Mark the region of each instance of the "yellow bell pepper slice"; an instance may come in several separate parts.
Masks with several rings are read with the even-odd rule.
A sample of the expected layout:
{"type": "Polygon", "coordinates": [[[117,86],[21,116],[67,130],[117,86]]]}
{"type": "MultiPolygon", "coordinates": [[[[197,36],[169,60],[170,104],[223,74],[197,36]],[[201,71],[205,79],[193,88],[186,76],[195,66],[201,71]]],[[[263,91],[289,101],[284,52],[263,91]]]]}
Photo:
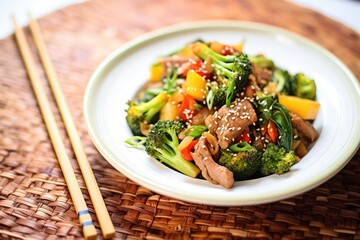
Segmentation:
{"type": "Polygon", "coordinates": [[[177,55],[180,57],[193,58],[197,58],[197,57],[193,51],[192,50],[191,45],[187,45],[189,46],[185,46],[181,51],[176,54],[177,55]]]}
{"type": "Polygon", "coordinates": [[[307,120],[314,120],[316,117],[318,113],[320,108],[320,104],[317,102],[312,100],[300,98],[299,97],[283,95],[279,95],[278,98],[280,104],[284,106],[287,110],[296,114],[300,116],[302,119],[307,120]]]}
{"type": "Polygon", "coordinates": [[[151,64],[150,71],[150,77],[149,81],[152,82],[159,82],[163,76],[164,74],[164,67],[163,63],[156,63],[152,65],[151,64]]]}
{"type": "Polygon", "coordinates": [[[170,102],[168,101],[162,108],[160,111],[160,114],[159,119],[162,120],[177,120],[181,119],[181,117],[178,106],[172,102],[170,102]]]}
{"type": "Polygon", "coordinates": [[[186,80],[183,85],[183,89],[185,93],[191,96],[197,100],[199,101],[203,101],[205,99],[206,87],[206,80],[203,79],[199,74],[194,71],[189,71],[187,74],[186,80]]]}
{"type": "Polygon", "coordinates": [[[179,109],[179,104],[183,101],[184,95],[177,91],[173,95],[169,96],[167,103],[163,106],[160,112],[160,120],[177,120],[181,119],[181,115],[179,109]]]}
{"type": "Polygon", "coordinates": [[[210,43],[210,49],[217,53],[221,54],[222,49],[224,48],[224,44],[221,43],[216,41],[214,41],[210,43]]]}

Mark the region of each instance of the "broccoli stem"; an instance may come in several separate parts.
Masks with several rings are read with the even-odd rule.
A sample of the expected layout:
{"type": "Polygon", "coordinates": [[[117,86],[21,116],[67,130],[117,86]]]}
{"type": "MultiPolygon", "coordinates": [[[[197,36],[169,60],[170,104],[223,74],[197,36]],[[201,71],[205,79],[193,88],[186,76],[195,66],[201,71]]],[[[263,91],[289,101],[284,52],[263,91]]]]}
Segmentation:
{"type": "Polygon", "coordinates": [[[147,123],[151,122],[152,118],[158,113],[166,102],[167,98],[167,93],[165,92],[163,92],[157,95],[157,96],[149,101],[138,105],[137,108],[139,112],[144,113],[145,113],[145,117],[144,119],[147,123]]]}
{"type": "MultiPolygon", "coordinates": [[[[210,48],[204,44],[202,43],[195,43],[193,49],[196,55],[198,55],[201,59],[205,60],[209,54],[212,58],[212,60],[216,61],[219,64],[225,64],[225,63],[234,61],[235,57],[231,55],[222,55],[215,52],[210,48]]],[[[227,66],[222,66],[225,67],[227,66]]]]}
{"type": "Polygon", "coordinates": [[[168,151],[169,149],[165,149],[157,148],[156,150],[158,153],[159,160],[164,163],[171,167],[188,176],[191,177],[195,178],[199,173],[199,168],[195,166],[192,162],[187,161],[183,159],[179,151],[172,149],[170,150],[174,151],[175,156],[169,156],[168,151]]]}
{"type": "Polygon", "coordinates": [[[226,106],[229,107],[232,99],[233,99],[235,84],[235,80],[233,79],[231,79],[228,87],[226,93],[226,106]]]}

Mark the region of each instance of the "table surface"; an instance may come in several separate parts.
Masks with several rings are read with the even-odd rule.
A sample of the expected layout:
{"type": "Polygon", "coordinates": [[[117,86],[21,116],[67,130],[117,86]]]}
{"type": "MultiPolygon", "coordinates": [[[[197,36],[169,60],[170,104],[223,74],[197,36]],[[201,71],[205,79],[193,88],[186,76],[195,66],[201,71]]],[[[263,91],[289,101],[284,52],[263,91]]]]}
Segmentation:
{"type": "MultiPolygon", "coordinates": [[[[39,19],[47,46],[72,113],[108,209],[116,229],[116,238],[136,239],[140,238],[159,239],[179,238],[184,239],[234,238],[288,239],[360,239],[360,150],[344,169],[324,184],[306,193],[274,203],[254,206],[234,207],[219,207],[188,203],[157,194],[133,182],[109,165],[93,145],[87,132],[82,113],[82,101],[85,87],[92,73],[105,56],[129,40],[154,29],[178,23],[199,20],[242,20],[266,23],[284,28],[304,36],[320,44],[340,58],[360,80],[360,35],[353,30],[312,10],[295,5],[287,1],[247,0],[240,1],[232,0],[184,1],[168,0],[149,1],[141,0],[133,1],[95,0],[66,8],[39,19]]],[[[69,238],[82,238],[82,234],[74,207],[52,147],[13,36],[0,40],[0,239],[20,238],[44,239],[69,238]]],[[[90,200],[53,99],[50,98],[61,132],[100,237],[100,229],[90,200]]],[[[32,41],[31,48],[36,51],[32,41]]]]}

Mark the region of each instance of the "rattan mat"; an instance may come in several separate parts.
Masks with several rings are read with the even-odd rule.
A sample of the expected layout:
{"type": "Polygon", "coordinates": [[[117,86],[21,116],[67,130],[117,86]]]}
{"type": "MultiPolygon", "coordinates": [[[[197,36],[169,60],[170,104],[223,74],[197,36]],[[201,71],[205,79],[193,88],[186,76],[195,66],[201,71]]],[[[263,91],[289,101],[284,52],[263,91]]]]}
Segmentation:
{"type": "MultiPolygon", "coordinates": [[[[221,0],[198,1],[186,0],[180,1],[172,0],[150,1],[143,0],[125,1],[110,0],[106,1],[92,1],[72,6],[40,19],[45,39],[71,110],[75,119],[102,193],[116,228],[116,239],[212,239],[262,238],[260,239],[360,239],[360,174],[359,151],[342,171],[324,184],[304,194],[271,204],[241,207],[220,207],[192,204],[156,194],[133,182],[110,166],[97,151],[89,138],[82,115],[82,100],[85,87],[91,74],[105,56],[125,42],[156,28],[186,21],[212,19],[248,20],[276,25],[301,34],[319,43],[339,57],[355,74],[360,79],[360,35],[343,25],[315,12],[284,1],[250,0],[221,0]]],[[[13,36],[0,41],[0,233],[0,239],[27,238],[38,239],[83,238],[76,214],[45,128],[13,36]]],[[[69,153],[72,158],[78,177],[100,236],[99,226],[78,168],[57,112],[55,112],[69,153]]]]}

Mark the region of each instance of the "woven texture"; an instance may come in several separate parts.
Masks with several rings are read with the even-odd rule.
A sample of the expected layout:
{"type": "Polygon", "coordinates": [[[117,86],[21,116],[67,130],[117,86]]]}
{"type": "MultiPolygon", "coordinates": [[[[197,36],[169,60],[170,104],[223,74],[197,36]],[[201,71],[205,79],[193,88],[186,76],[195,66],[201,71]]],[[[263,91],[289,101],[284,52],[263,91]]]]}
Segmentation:
{"type": "MultiPolygon", "coordinates": [[[[98,152],[89,138],[82,115],[82,98],[88,79],[96,67],[107,54],[124,43],[144,33],[157,28],[187,21],[215,19],[247,20],[266,23],[282,27],[312,39],[338,56],[360,80],[360,35],[341,24],[308,9],[302,8],[285,1],[249,0],[237,1],[233,0],[183,1],[170,0],[148,1],[144,0],[124,1],[109,0],[105,1],[91,1],[64,9],[39,20],[47,45],[61,84],[82,139],[106,204],[115,226],[117,239],[212,239],[260,238],[266,239],[360,239],[360,152],[358,152],[343,170],[324,184],[304,194],[271,204],[241,207],[220,207],[192,204],[156,194],[133,182],[110,166],[98,152]]],[[[53,150],[14,39],[10,37],[0,42],[0,239],[62,239],[82,239],[82,234],[74,207],[53,150]]],[[[53,100],[48,92],[54,112],[85,197],[100,236],[99,225],[63,126],[53,100]]],[[[30,41],[33,51],[35,46],[30,41]]]]}

